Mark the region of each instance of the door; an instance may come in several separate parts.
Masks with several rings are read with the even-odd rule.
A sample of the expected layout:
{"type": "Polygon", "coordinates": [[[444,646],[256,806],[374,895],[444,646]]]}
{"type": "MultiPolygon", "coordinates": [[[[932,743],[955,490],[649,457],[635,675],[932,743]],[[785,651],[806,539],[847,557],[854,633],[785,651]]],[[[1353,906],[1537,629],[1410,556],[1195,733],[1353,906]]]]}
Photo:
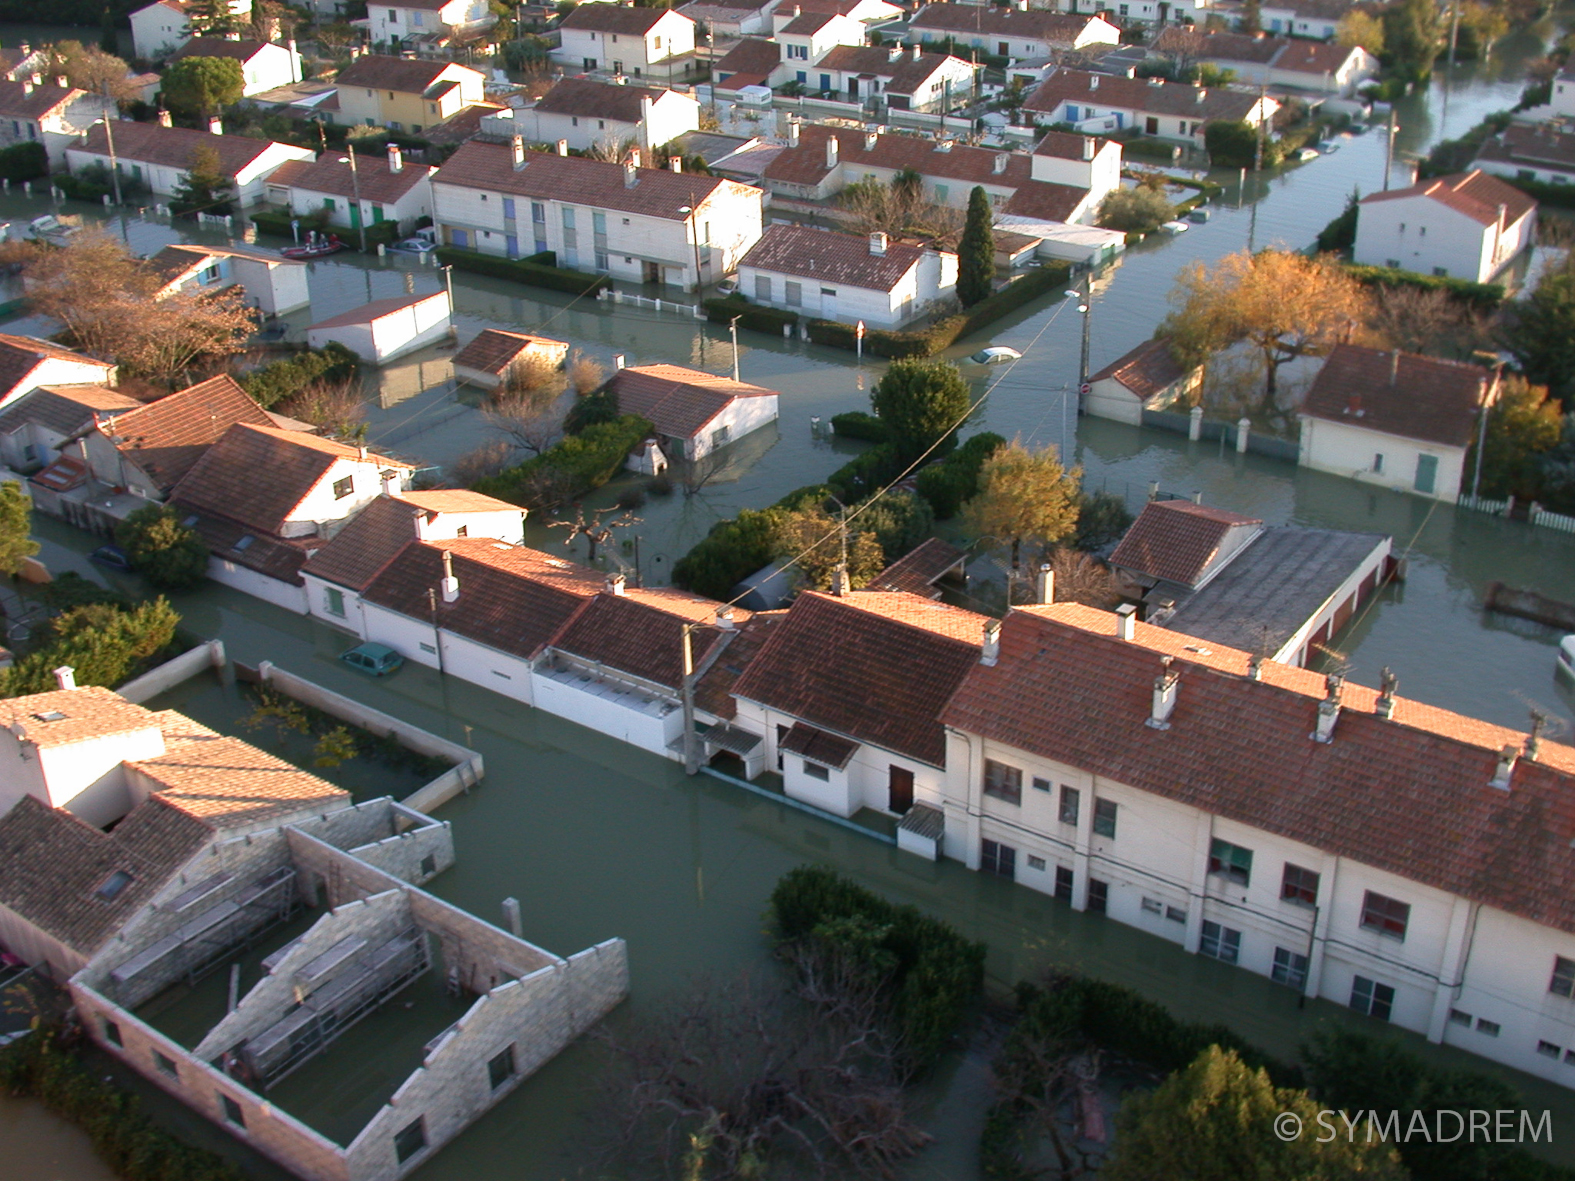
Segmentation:
{"type": "Polygon", "coordinates": [[[836,290],[822,287],[820,291],[821,301],[821,317],[829,320],[836,318],[838,311],[836,290]]]}
{"type": "Polygon", "coordinates": [[[1418,492],[1429,495],[1434,495],[1438,465],[1438,460],[1436,456],[1423,454],[1418,457],[1414,488],[1418,492]]]}
{"type": "Polygon", "coordinates": [[[520,257],[519,242],[517,235],[506,235],[506,250],[508,258],[513,259],[520,257]]]}
{"type": "Polygon", "coordinates": [[[912,807],[914,796],[914,774],[911,770],[892,764],[889,769],[889,801],[888,810],[899,815],[908,812],[912,807]]]}
{"type": "Polygon", "coordinates": [[[832,89],[831,80],[831,75],[823,72],[820,76],[820,91],[827,92],[832,89]]]}
{"type": "Polygon", "coordinates": [[[659,264],[647,261],[642,263],[643,281],[650,284],[660,284],[662,280],[662,273],[659,264]]]}
{"type": "Polygon", "coordinates": [[[452,245],[459,248],[469,248],[469,236],[468,231],[453,228],[450,232],[452,245]]]}
{"type": "Polygon", "coordinates": [[[1145,123],[1145,129],[1147,134],[1154,135],[1158,134],[1159,128],[1159,120],[1155,117],[1147,117],[1145,123]]]}
{"type": "Polygon", "coordinates": [[[358,203],[352,202],[349,207],[349,224],[352,229],[360,229],[362,220],[360,207],[358,203]]]}
{"type": "Polygon", "coordinates": [[[859,86],[857,78],[850,77],[848,80],[848,96],[850,100],[856,100],[859,96],[859,86]]]}

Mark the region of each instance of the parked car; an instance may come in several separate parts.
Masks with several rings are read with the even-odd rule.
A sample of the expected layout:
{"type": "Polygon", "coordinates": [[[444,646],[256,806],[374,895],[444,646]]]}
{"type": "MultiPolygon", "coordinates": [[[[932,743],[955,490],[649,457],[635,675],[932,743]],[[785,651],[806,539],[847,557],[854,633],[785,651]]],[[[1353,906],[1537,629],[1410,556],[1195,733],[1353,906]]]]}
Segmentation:
{"type": "Polygon", "coordinates": [[[404,657],[393,649],[375,642],[366,642],[343,653],[340,657],[349,667],[372,676],[381,676],[390,675],[398,670],[404,664],[404,657]]]}
{"type": "Polygon", "coordinates": [[[1571,679],[1575,681],[1575,633],[1562,638],[1556,660],[1556,668],[1571,679]]]}
{"type": "Polygon", "coordinates": [[[116,545],[106,545],[98,548],[90,554],[90,561],[109,569],[124,572],[130,572],[133,566],[127,554],[116,545]]]}
{"type": "Polygon", "coordinates": [[[1021,355],[1018,351],[1006,346],[989,346],[968,357],[971,362],[985,365],[1003,363],[1020,359],[1021,355]]]}
{"type": "Polygon", "coordinates": [[[434,249],[436,245],[435,231],[428,227],[419,230],[411,237],[399,241],[386,248],[391,252],[404,253],[422,255],[434,249]]]}
{"type": "Polygon", "coordinates": [[[718,295],[724,298],[730,296],[738,291],[738,281],[737,276],[728,276],[717,286],[718,295]]]}

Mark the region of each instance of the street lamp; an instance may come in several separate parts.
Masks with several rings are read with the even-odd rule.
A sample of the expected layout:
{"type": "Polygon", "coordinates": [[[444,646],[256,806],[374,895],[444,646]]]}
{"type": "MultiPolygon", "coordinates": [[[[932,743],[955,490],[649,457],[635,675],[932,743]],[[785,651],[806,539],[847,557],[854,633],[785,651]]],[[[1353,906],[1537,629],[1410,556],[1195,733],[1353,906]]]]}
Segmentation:
{"type": "Polygon", "coordinates": [[[701,301],[703,289],[698,237],[699,225],[698,220],[693,217],[695,210],[692,204],[678,208],[678,212],[685,214],[690,225],[690,235],[695,267],[695,290],[697,303],[701,301]]]}
{"type": "Polygon", "coordinates": [[[1088,390],[1089,368],[1092,272],[1090,272],[1085,284],[1087,292],[1068,290],[1064,292],[1066,296],[1080,301],[1077,309],[1083,316],[1078,393],[1078,414],[1084,413],[1084,403],[1088,390]]]}
{"type": "Polygon", "coordinates": [[[338,162],[349,164],[352,178],[352,185],[354,205],[352,219],[359,232],[359,240],[361,252],[365,254],[367,247],[365,221],[362,211],[358,177],[358,170],[354,150],[348,148],[346,157],[340,157],[338,162]]]}

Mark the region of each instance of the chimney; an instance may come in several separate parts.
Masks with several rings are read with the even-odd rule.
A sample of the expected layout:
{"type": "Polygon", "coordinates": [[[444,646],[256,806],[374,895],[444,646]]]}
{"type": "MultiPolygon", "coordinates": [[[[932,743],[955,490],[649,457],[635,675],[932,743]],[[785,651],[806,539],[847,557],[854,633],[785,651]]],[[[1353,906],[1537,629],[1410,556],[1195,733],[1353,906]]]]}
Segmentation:
{"type": "Polygon", "coordinates": [[[524,140],[523,136],[517,135],[511,137],[511,163],[513,168],[517,170],[522,168],[526,165],[524,140]]]}
{"type": "Polygon", "coordinates": [[[621,573],[612,573],[607,576],[604,589],[610,594],[616,597],[624,597],[626,592],[626,577],[621,573]]]}
{"type": "Polygon", "coordinates": [[[1055,576],[1052,566],[1047,563],[1040,566],[1036,579],[1036,603],[1044,605],[1054,603],[1055,576]]]}
{"type": "Polygon", "coordinates": [[[826,142],[826,164],[829,169],[837,166],[839,158],[840,144],[837,136],[830,136],[826,142]]]}
{"type": "Polygon", "coordinates": [[[1199,87],[1196,92],[1196,103],[1201,106],[1205,101],[1208,93],[1208,89],[1199,87]]]}
{"type": "Polygon", "coordinates": [[[1510,788],[1511,777],[1520,753],[1514,745],[1506,744],[1499,753],[1494,776],[1490,781],[1490,786],[1506,790],[1510,788]]]}
{"type": "Polygon", "coordinates": [[[1091,137],[1084,137],[1082,143],[1082,157],[1084,161],[1092,161],[1095,157],[1095,140],[1091,137]]]}
{"type": "Polygon", "coordinates": [[[790,117],[788,121],[788,130],[787,134],[788,142],[788,146],[795,148],[799,146],[800,130],[800,121],[794,117],[790,117]]]}
{"type": "Polygon", "coordinates": [[[69,88],[70,83],[68,79],[65,75],[61,75],[56,78],[57,85],[61,88],[69,88]]]}
{"type": "Polygon", "coordinates": [[[1089,84],[1088,89],[1091,91],[1098,91],[1100,80],[1100,75],[1096,74],[1092,74],[1089,79],[1089,84]]]}
{"type": "Polygon", "coordinates": [[[845,563],[839,563],[833,572],[831,592],[835,597],[844,597],[849,593],[850,587],[848,571],[845,563]]]}
{"type": "Polygon", "coordinates": [[[1136,608],[1130,604],[1124,604],[1116,609],[1116,636],[1123,641],[1133,641],[1135,636],[1135,620],[1136,608]]]}
{"type": "Polygon", "coordinates": [[[157,114],[158,122],[160,126],[167,128],[172,127],[172,117],[170,112],[166,109],[160,108],[157,114]]]}
{"type": "Polygon", "coordinates": [[[357,446],[358,456],[358,460],[362,462],[366,461],[368,457],[368,448],[363,444],[357,446]]]}
{"type": "Polygon", "coordinates": [[[557,154],[561,157],[566,157],[569,153],[569,146],[566,139],[561,139],[556,142],[556,148],[557,154]]]}
{"type": "Polygon", "coordinates": [[[1191,498],[1193,503],[1200,506],[1202,505],[1202,495],[1201,490],[1195,490],[1193,493],[1191,498]]]}
{"type": "Polygon", "coordinates": [[[1008,165],[1010,157],[1008,153],[997,153],[992,161],[993,173],[997,175],[1004,173],[1008,165]]]}
{"type": "Polygon", "coordinates": [[[387,159],[389,171],[394,174],[402,171],[403,167],[402,151],[398,145],[391,143],[387,147],[387,159]]]}
{"type": "Polygon", "coordinates": [[[654,105],[653,101],[649,95],[642,95],[640,99],[640,119],[642,127],[648,129],[652,116],[654,105]]]}
{"type": "Polygon", "coordinates": [[[886,254],[888,243],[888,235],[884,232],[870,232],[869,239],[869,253],[873,256],[882,256],[886,254]]]}
{"type": "Polygon", "coordinates": [[[456,601],[459,596],[459,580],[454,576],[452,566],[452,554],[448,551],[443,551],[442,558],[443,575],[440,585],[443,601],[450,604],[456,601]]]}
{"type": "Polygon", "coordinates": [[[1546,714],[1533,708],[1530,712],[1532,725],[1523,748],[1523,757],[1529,760],[1536,760],[1540,751],[1540,743],[1547,719],[1546,714]]]}
{"type": "Polygon", "coordinates": [[[1311,736],[1314,741],[1326,744],[1331,742],[1335,725],[1341,710],[1341,697],[1343,689],[1343,677],[1337,674],[1331,674],[1326,678],[1327,696],[1318,706],[1315,732],[1311,736]]]}
{"type": "Polygon", "coordinates": [[[401,475],[396,469],[386,469],[381,473],[382,489],[384,494],[391,497],[396,496],[401,490],[401,475]]]}
{"type": "Polygon", "coordinates": [[[1375,704],[1375,715],[1386,720],[1392,718],[1395,706],[1395,693],[1398,683],[1398,678],[1389,667],[1385,666],[1382,670],[1381,677],[1381,690],[1380,695],[1375,704]]]}
{"type": "Polygon", "coordinates": [[[1145,723],[1149,728],[1168,731],[1178,695],[1180,672],[1171,666],[1172,657],[1166,656],[1161,659],[1165,669],[1154,681],[1152,696],[1151,716],[1145,723]]]}
{"type": "Polygon", "coordinates": [[[916,42],[912,47],[912,61],[917,63],[921,61],[922,49],[921,43],[916,42]]]}
{"type": "Polygon", "coordinates": [[[903,55],[903,47],[899,44],[895,44],[889,49],[888,56],[889,62],[895,62],[901,59],[903,55]]]}
{"type": "Polygon", "coordinates": [[[802,15],[801,5],[795,4],[792,11],[792,15],[795,20],[802,15]]]}
{"type": "Polygon", "coordinates": [[[1399,349],[1394,349],[1391,353],[1391,362],[1390,385],[1397,386],[1398,380],[1398,373],[1401,353],[1399,349]]]}
{"type": "Polygon", "coordinates": [[[1258,681],[1262,679],[1262,667],[1265,658],[1262,653],[1255,653],[1250,656],[1246,675],[1249,680],[1258,681]]]}
{"type": "Polygon", "coordinates": [[[208,125],[208,130],[210,134],[217,135],[223,135],[222,119],[216,116],[210,119],[208,125]]]}
{"type": "Polygon", "coordinates": [[[292,36],[287,40],[286,47],[290,57],[292,83],[302,81],[301,74],[301,62],[296,39],[292,36]]]}
{"type": "Polygon", "coordinates": [[[953,144],[952,140],[943,138],[938,141],[933,151],[941,153],[948,153],[952,150],[953,144]]]}
{"type": "Polygon", "coordinates": [[[732,607],[724,605],[717,608],[715,615],[716,625],[720,630],[729,631],[735,630],[735,614],[732,607]]]}
{"type": "Polygon", "coordinates": [[[992,619],[986,622],[983,627],[983,638],[980,662],[986,666],[994,667],[998,661],[1000,649],[1000,641],[1001,621],[992,619]]]}
{"type": "Polygon", "coordinates": [[[615,354],[613,358],[613,364],[615,371],[625,368],[626,364],[626,358],[624,354],[615,354]]]}
{"type": "Polygon", "coordinates": [[[63,665],[53,670],[54,675],[59,689],[65,691],[75,690],[77,686],[73,666],[63,665]]]}
{"type": "Polygon", "coordinates": [[[643,157],[643,153],[639,147],[632,147],[629,153],[629,162],[636,170],[644,166],[643,157]]]}
{"type": "Polygon", "coordinates": [[[32,78],[27,78],[22,81],[24,95],[31,95],[36,85],[36,79],[32,78]]]}
{"type": "Polygon", "coordinates": [[[869,152],[875,150],[878,143],[879,136],[877,131],[871,130],[866,130],[864,141],[864,151],[869,152]]]}

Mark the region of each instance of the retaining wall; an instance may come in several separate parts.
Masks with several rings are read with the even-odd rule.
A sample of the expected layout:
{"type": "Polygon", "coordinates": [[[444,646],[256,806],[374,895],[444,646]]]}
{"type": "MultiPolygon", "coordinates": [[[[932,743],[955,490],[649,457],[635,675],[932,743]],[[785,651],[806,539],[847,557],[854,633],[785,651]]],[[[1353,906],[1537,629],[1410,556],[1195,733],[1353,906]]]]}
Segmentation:
{"type": "Polygon", "coordinates": [[[226,660],[223,640],[213,639],[162,664],[127,683],[116,691],[123,697],[136,704],[141,704],[196,675],[207,668],[222,670],[226,660]]]}

